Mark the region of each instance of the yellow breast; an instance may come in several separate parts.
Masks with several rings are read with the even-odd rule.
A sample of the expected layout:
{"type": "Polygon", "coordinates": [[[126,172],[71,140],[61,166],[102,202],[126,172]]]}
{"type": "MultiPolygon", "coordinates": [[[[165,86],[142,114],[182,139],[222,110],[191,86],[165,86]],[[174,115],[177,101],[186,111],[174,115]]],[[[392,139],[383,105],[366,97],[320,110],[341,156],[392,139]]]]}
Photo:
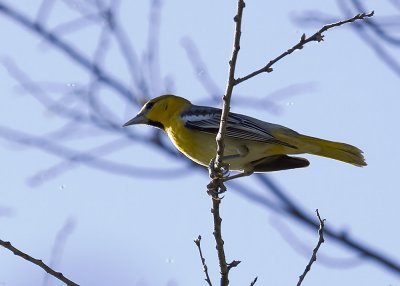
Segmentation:
{"type": "Polygon", "coordinates": [[[170,139],[177,149],[189,158],[197,163],[202,165],[207,166],[216,153],[216,145],[215,136],[210,134],[197,131],[193,131],[184,127],[182,123],[178,123],[174,128],[166,128],[166,131],[170,139]]]}

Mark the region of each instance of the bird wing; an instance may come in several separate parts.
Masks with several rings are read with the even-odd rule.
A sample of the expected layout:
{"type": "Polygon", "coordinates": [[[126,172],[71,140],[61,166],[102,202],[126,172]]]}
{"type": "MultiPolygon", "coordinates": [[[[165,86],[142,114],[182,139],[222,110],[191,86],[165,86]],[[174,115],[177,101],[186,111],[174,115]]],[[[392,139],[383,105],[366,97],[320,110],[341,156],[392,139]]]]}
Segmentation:
{"type": "MultiPolygon", "coordinates": [[[[294,148],[296,147],[287,143],[277,139],[268,131],[267,126],[269,123],[250,117],[244,115],[233,113],[229,113],[226,128],[226,136],[229,137],[245,140],[255,141],[273,144],[279,144],[294,148]]],[[[221,114],[221,109],[214,108],[203,106],[194,106],[194,105],[182,113],[181,117],[187,128],[197,130],[203,132],[214,134],[216,135],[219,129],[221,114]]]]}

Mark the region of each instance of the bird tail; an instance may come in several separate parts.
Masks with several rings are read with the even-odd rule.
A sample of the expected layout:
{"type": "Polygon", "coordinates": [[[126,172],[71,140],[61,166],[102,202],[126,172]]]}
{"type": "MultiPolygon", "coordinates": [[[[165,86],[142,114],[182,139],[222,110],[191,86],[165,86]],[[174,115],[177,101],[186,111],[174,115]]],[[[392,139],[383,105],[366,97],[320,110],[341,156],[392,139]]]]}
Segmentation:
{"type": "Polygon", "coordinates": [[[301,143],[300,145],[303,150],[308,153],[325,157],[341,161],[361,167],[367,165],[361,150],[354,146],[345,143],[335,142],[317,138],[299,134],[298,138],[301,143]]]}

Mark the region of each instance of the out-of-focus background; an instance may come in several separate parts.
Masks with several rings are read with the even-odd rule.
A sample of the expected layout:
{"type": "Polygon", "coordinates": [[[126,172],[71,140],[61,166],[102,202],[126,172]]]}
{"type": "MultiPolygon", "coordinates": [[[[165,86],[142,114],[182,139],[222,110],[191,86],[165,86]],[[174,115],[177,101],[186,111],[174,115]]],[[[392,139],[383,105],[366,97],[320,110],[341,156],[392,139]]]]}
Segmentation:
{"type": "MultiPolygon", "coordinates": [[[[218,265],[212,233],[211,198],[206,194],[207,172],[178,155],[165,136],[154,129],[143,126],[121,128],[122,124],[135,115],[145,100],[166,93],[174,93],[190,99],[193,103],[220,106],[225,85],[232,46],[236,1],[169,1],[34,0],[28,1],[0,1],[0,167],[0,237],[36,258],[41,259],[77,283],[83,285],[206,285],[194,240],[201,233],[203,250],[213,281],[218,282],[218,265]]],[[[351,17],[362,11],[376,10],[374,19],[329,30],[323,42],[310,44],[276,64],[272,73],[262,75],[236,86],[231,110],[287,126],[305,134],[353,144],[364,151],[368,166],[361,168],[322,158],[306,156],[312,163],[309,168],[247,177],[231,183],[222,203],[223,232],[228,260],[241,260],[239,267],[231,271],[230,282],[235,285],[249,285],[256,275],[260,278],[257,285],[294,285],[305,266],[318,239],[315,212],[317,208],[326,220],[326,240],[304,285],[397,285],[400,274],[400,233],[398,227],[400,193],[397,180],[400,158],[397,149],[399,138],[399,15],[400,1],[309,1],[248,1],[243,17],[242,42],[237,68],[238,77],[261,67],[297,42],[303,33],[312,34],[324,24],[351,17]]],[[[0,247],[0,285],[63,285],[35,266],[0,247]]]]}

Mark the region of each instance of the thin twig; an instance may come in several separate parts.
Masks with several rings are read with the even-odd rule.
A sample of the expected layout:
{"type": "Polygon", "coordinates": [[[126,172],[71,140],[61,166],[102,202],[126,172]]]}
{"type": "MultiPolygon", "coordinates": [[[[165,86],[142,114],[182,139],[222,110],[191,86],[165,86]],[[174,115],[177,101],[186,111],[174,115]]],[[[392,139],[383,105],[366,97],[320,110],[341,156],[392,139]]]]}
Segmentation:
{"type": "MultiPolygon", "coordinates": [[[[382,60],[398,77],[400,74],[400,64],[389,48],[387,50],[386,43],[399,48],[399,39],[392,35],[390,27],[396,23],[391,23],[391,18],[388,18],[379,18],[379,24],[374,21],[366,21],[366,25],[355,24],[351,26],[361,38],[375,53],[380,60],[382,60]],[[385,23],[385,19],[390,21],[385,23]]],[[[303,25],[311,25],[323,23],[328,21],[332,21],[333,16],[323,14],[319,12],[311,11],[304,11],[301,16],[297,17],[296,21],[303,25]]],[[[337,1],[339,7],[345,15],[353,13],[353,9],[348,5],[356,4],[354,1],[337,1]]],[[[357,2],[357,11],[364,7],[359,6],[360,2],[357,2]]],[[[398,15],[394,19],[399,20],[398,15]]]]}
{"type": "Polygon", "coordinates": [[[312,264],[316,261],[317,257],[317,253],[320,247],[325,240],[324,239],[324,227],[325,219],[321,219],[318,209],[317,208],[316,212],[319,222],[319,229],[318,231],[319,239],[317,244],[313,251],[312,255],[309,262],[306,267],[302,275],[299,276],[299,280],[297,284],[297,286],[300,286],[305,278],[307,274],[311,269],[312,264]]]}
{"type": "Polygon", "coordinates": [[[235,80],[235,70],[237,58],[240,47],[241,26],[243,11],[246,3],[242,0],[238,0],[237,14],[234,18],[235,24],[234,45],[231,59],[229,62],[229,76],[225,94],[223,98],[223,106],[220,124],[218,133],[216,137],[217,148],[215,164],[210,165],[210,172],[218,175],[213,176],[209,186],[209,192],[212,196],[212,202],[213,206],[212,211],[214,223],[214,232],[213,232],[216,243],[216,247],[218,255],[221,279],[220,285],[225,286],[229,285],[229,280],[228,276],[230,269],[238,265],[241,261],[235,261],[227,265],[224,248],[224,242],[222,238],[221,225],[222,220],[220,216],[219,208],[221,200],[219,196],[219,190],[225,190],[222,181],[222,167],[223,169],[222,159],[224,152],[224,137],[226,129],[227,118],[230,110],[230,102],[235,80]]]}
{"type": "Polygon", "coordinates": [[[209,286],[212,286],[212,283],[209,276],[208,269],[208,268],[205,262],[205,258],[203,256],[201,246],[201,235],[199,235],[197,239],[194,240],[195,243],[198,249],[201,260],[203,266],[203,270],[206,276],[206,277],[205,281],[207,282],[209,286]]]}
{"type": "Polygon", "coordinates": [[[16,255],[40,267],[48,273],[54,277],[65,283],[66,285],[73,286],[78,286],[80,285],[76,283],[67,278],[60,272],[58,272],[54,270],[44,263],[43,262],[42,260],[36,259],[14,247],[10,242],[6,241],[4,241],[0,239],[0,245],[4,247],[12,252],[16,255]]]}
{"type": "MultiPolygon", "coordinates": [[[[378,24],[377,22],[371,20],[369,21],[365,21],[365,26],[369,28],[376,36],[380,38],[387,43],[397,47],[400,45],[400,39],[396,34],[396,36],[391,33],[386,29],[385,29],[383,24],[382,23],[378,24]]],[[[349,1],[351,5],[352,4],[356,10],[361,11],[366,8],[365,7],[364,5],[361,1],[357,0],[351,0],[353,1],[349,1]]],[[[398,14],[394,17],[398,20],[398,14]]]]}
{"type": "Polygon", "coordinates": [[[273,71],[272,66],[277,62],[283,58],[289,55],[295,51],[303,48],[305,44],[309,43],[314,41],[319,42],[323,41],[324,37],[323,33],[332,28],[340,26],[344,24],[353,22],[359,20],[363,20],[370,17],[374,16],[374,11],[367,13],[362,13],[358,14],[353,17],[346,20],[341,21],[323,26],[321,29],[311,36],[307,38],[304,33],[301,37],[299,42],[291,48],[284,52],[280,55],[271,61],[262,68],[251,73],[243,77],[237,78],[234,82],[234,86],[253,77],[259,74],[264,72],[268,72],[268,73],[273,71]]]}
{"type": "MultiPolygon", "coordinates": [[[[301,236],[296,233],[287,223],[277,217],[271,221],[271,225],[279,234],[284,241],[295,251],[300,255],[305,257],[309,257],[309,243],[304,241],[301,236]]],[[[344,269],[348,269],[357,267],[364,263],[361,255],[358,255],[350,257],[341,257],[326,255],[319,253],[319,263],[324,266],[329,268],[344,269]]],[[[325,226],[324,231],[324,236],[329,236],[329,231],[325,226]]],[[[312,228],[319,227],[319,222],[312,228]]]]}
{"type": "Polygon", "coordinates": [[[250,286],[254,286],[258,279],[258,277],[255,277],[253,281],[251,282],[250,286]]]}

